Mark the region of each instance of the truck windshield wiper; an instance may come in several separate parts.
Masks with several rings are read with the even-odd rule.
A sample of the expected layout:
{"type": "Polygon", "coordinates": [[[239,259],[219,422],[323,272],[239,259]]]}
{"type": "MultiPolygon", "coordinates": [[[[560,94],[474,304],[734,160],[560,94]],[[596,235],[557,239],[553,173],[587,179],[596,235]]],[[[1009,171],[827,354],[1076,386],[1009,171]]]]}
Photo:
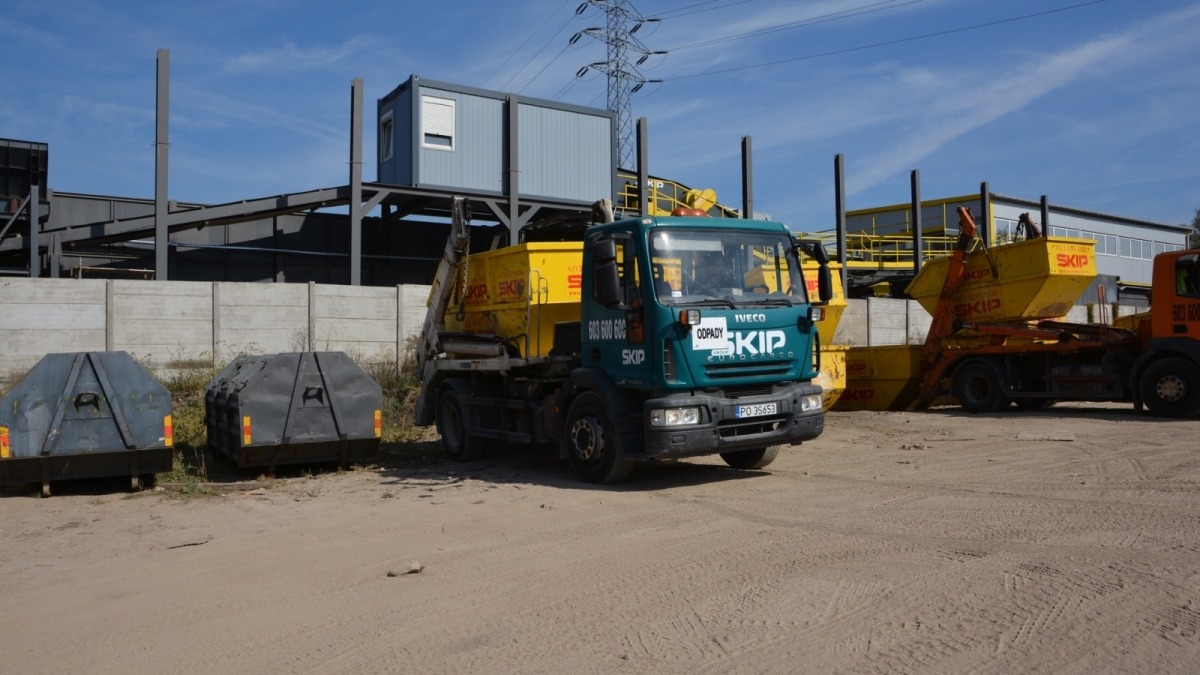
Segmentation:
{"type": "Polygon", "coordinates": [[[733,308],[737,305],[729,298],[715,298],[709,297],[703,299],[677,303],[676,306],[691,306],[695,305],[702,306],[720,306],[733,308]]]}
{"type": "Polygon", "coordinates": [[[742,300],[744,301],[739,304],[746,305],[760,305],[783,306],[793,306],[797,304],[787,297],[765,297],[761,298],[754,298],[749,301],[742,300]]]}

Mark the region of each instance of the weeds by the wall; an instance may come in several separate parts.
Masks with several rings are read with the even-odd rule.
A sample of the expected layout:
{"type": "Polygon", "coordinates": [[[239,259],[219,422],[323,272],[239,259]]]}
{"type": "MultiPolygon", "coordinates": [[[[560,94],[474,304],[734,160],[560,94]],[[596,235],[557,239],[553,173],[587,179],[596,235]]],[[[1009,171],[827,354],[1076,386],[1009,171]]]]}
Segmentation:
{"type": "Polygon", "coordinates": [[[172,471],[157,475],[159,483],[201,483],[211,480],[209,468],[212,463],[212,456],[207,441],[205,390],[207,386],[219,373],[219,369],[210,365],[194,365],[189,368],[173,368],[159,379],[172,395],[172,415],[174,431],[174,458],[172,471]]]}

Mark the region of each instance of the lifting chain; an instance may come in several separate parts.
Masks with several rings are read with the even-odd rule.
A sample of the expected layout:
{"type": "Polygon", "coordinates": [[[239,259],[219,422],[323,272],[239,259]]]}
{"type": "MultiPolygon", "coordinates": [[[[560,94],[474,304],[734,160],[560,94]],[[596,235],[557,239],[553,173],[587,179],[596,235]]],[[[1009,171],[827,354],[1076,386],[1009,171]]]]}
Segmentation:
{"type": "Polygon", "coordinates": [[[456,319],[461,324],[465,318],[465,296],[467,292],[469,260],[470,244],[470,212],[465,201],[460,206],[463,212],[461,217],[465,230],[464,244],[460,252],[461,266],[461,278],[459,283],[458,304],[456,319]]]}

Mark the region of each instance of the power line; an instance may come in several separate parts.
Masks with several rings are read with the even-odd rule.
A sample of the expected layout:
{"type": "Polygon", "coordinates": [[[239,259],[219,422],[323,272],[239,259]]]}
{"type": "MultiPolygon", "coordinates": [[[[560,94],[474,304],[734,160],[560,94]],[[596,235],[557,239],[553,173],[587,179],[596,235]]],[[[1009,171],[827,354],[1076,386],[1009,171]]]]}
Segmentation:
{"type": "MultiPolygon", "coordinates": [[[[566,22],[530,57],[524,65],[510,76],[500,88],[502,90],[508,87],[512,80],[533,62],[563,31],[574,19],[574,13],[568,17],[566,22]]],[[[543,67],[541,71],[527,82],[524,88],[529,86],[547,68],[543,67]]],[[[540,31],[546,24],[553,15],[552,14],[534,34],[540,31]]],[[[559,54],[550,60],[550,64],[562,53],[560,50],[559,54]]],[[[529,43],[527,38],[526,43],[529,43]]]]}
{"type": "MultiPolygon", "coordinates": [[[[489,76],[484,80],[485,84],[491,80],[515,55],[525,48],[534,37],[538,33],[546,26],[553,17],[553,12],[547,15],[545,20],[534,32],[530,34],[520,46],[514,50],[510,52],[508,56],[499,64],[497,66],[489,76]]],[[[551,41],[554,39],[554,35],[549,40],[551,41]]],[[[522,68],[528,66],[528,62],[522,68]]],[[[520,70],[517,71],[519,74],[520,70]]],[[[561,27],[559,32],[561,32],[561,27]]]]}
{"type": "Polygon", "coordinates": [[[1090,1],[1064,7],[978,24],[882,42],[796,57],[763,63],[665,78],[661,81],[665,82],[717,75],[789,63],[892,45],[988,27],[1047,15],[1105,2],[1107,0],[1090,0],[1090,1]]]}
{"type": "Polygon", "coordinates": [[[751,2],[754,0],[738,0],[729,4],[692,11],[686,11],[694,8],[712,4],[721,0],[710,0],[704,2],[658,13],[658,18],[675,18],[724,9],[738,5],[751,2]]]}
{"type": "Polygon", "coordinates": [[[538,73],[533,76],[517,93],[522,93],[529,86],[543,73],[570,47],[570,43],[562,48],[559,52],[546,63],[538,73]]]}
{"type": "Polygon", "coordinates": [[[894,4],[897,0],[883,0],[871,4],[821,15],[788,23],[738,34],[671,48],[667,51],[679,51],[774,33],[843,19],[850,18],[918,3],[925,0],[908,0],[899,4],[894,4]]]}

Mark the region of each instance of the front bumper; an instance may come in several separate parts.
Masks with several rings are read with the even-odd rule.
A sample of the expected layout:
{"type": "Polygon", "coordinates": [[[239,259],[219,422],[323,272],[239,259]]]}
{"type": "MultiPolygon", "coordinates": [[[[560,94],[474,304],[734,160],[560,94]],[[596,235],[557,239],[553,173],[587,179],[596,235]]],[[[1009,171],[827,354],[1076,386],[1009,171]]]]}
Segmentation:
{"type": "Polygon", "coordinates": [[[810,384],[796,384],[775,388],[773,393],[739,398],[702,392],[677,394],[647,400],[643,405],[645,459],[651,460],[720,453],[778,445],[793,445],[817,437],[823,432],[824,412],[819,406],[814,410],[802,411],[800,401],[802,397],[821,392],[821,387],[810,384]],[[654,409],[700,406],[703,420],[697,425],[663,428],[651,428],[648,421],[654,409]],[[734,412],[737,406],[777,403],[776,414],[737,419],[734,412]]]}

